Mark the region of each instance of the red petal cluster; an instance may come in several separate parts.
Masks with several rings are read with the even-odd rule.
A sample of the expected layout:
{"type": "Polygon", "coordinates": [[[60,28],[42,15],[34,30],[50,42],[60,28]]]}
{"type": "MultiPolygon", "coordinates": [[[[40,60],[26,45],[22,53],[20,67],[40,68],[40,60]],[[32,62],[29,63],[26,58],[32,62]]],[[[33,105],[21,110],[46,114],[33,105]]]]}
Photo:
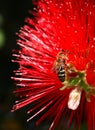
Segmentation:
{"type": "Polygon", "coordinates": [[[35,15],[35,19],[29,18],[26,19],[27,24],[20,30],[19,37],[20,38],[17,43],[20,47],[20,50],[13,56],[16,56],[16,62],[19,63],[20,68],[15,72],[16,75],[14,79],[19,87],[14,91],[21,99],[14,105],[13,109],[16,110],[30,104],[34,104],[28,112],[33,114],[29,120],[41,113],[44,113],[41,117],[37,122],[38,124],[45,119],[52,119],[52,124],[51,122],[50,130],[54,130],[55,126],[60,123],[60,130],[66,127],[68,129],[72,127],[76,129],[78,125],[79,130],[83,120],[87,121],[88,126],[88,130],[95,130],[95,98],[93,95],[91,98],[91,102],[87,102],[85,97],[85,93],[82,93],[81,101],[79,107],[75,111],[68,109],[67,105],[68,101],[69,95],[72,89],[65,89],[64,91],[60,91],[62,84],[59,79],[56,73],[52,69],[58,53],[62,50],[65,50],[69,52],[68,57],[68,63],[74,65],[77,70],[82,71],[86,71],[87,82],[95,88],[95,1],[93,0],[39,0],[37,8],[34,8],[33,14],[35,15]]]}

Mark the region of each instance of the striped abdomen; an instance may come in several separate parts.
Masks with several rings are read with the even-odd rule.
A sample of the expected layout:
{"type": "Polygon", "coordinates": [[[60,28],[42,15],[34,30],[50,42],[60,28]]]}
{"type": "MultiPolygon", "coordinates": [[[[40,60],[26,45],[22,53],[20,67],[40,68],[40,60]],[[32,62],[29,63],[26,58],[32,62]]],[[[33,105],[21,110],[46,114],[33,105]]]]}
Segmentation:
{"type": "Polygon", "coordinates": [[[57,73],[59,78],[61,82],[64,82],[65,78],[65,70],[64,66],[60,66],[60,68],[58,72],[57,73]]]}

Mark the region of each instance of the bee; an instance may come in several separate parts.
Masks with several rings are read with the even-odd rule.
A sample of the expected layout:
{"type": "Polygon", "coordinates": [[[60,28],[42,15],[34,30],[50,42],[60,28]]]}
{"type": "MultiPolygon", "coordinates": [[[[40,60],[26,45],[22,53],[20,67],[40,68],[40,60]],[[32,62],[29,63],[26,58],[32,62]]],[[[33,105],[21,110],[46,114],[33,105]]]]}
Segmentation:
{"type": "MultiPolygon", "coordinates": [[[[61,91],[67,88],[71,88],[69,86],[69,80],[67,79],[70,79],[70,74],[71,76],[73,75],[77,76],[75,68],[68,64],[67,63],[66,61],[68,60],[67,54],[63,51],[62,51],[58,53],[56,60],[54,64],[54,69],[56,72],[60,81],[61,81],[63,85],[60,89],[61,91]]],[[[80,103],[82,90],[77,87],[76,87],[70,92],[68,102],[68,108],[74,110],[76,110],[78,107],[80,103]]]]}
{"type": "Polygon", "coordinates": [[[53,69],[55,70],[58,76],[59,80],[63,83],[65,81],[66,73],[66,69],[65,71],[66,67],[66,57],[62,51],[58,53],[56,61],[55,61],[53,69]]]}

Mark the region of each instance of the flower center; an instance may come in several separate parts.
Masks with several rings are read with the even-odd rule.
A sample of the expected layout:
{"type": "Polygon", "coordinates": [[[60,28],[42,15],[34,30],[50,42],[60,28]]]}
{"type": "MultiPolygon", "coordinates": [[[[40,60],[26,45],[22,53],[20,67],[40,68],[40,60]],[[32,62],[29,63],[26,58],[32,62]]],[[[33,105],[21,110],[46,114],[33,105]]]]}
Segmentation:
{"type": "Polygon", "coordinates": [[[63,85],[62,89],[61,87],[60,90],[64,90],[66,88],[73,88],[71,87],[76,88],[82,90],[80,91],[84,90],[86,94],[86,97],[87,101],[90,101],[90,97],[91,95],[95,96],[95,88],[88,84],[86,78],[86,72],[84,71],[80,72],[82,71],[75,71],[76,76],[71,76],[74,75],[74,72],[69,74],[67,74],[67,79],[62,83],[63,85]]]}
{"type": "MultiPolygon", "coordinates": [[[[69,64],[66,63],[67,58],[68,59],[66,54],[61,51],[61,52],[58,53],[56,62],[55,63],[55,69],[60,81],[61,81],[63,86],[60,88],[61,91],[68,88],[74,88],[72,91],[75,89],[77,92],[78,93],[80,93],[81,94],[83,90],[85,92],[87,101],[90,102],[90,97],[91,95],[95,96],[95,88],[87,83],[86,75],[86,71],[80,71],[76,70],[76,69],[73,65],[69,64]]],[[[73,94],[74,96],[74,92],[75,92],[74,90],[73,94]]],[[[81,96],[76,95],[79,97],[81,96]]],[[[72,98],[72,95],[71,96],[72,98]]]]}

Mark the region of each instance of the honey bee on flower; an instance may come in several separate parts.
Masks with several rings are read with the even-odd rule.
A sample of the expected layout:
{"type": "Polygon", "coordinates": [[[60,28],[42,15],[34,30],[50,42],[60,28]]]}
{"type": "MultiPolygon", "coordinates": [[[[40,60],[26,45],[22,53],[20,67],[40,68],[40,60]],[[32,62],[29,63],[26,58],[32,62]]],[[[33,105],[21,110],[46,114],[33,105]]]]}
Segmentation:
{"type": "Polygon", "coordinates": [[[81,129],[82,122],[87,122],[88,130],[95,130],[95,1],[93,0],[58,0],[39,0],[38,2],[33,2],[37,5],[30,13],[35,16],[32,18],[26,18],[26,24],[20,31],[18,35],[19,37],[17,43],[19,46],[21,48],[12,55],[17,58],[13,61],[19,63],[19,69],[15,71],[15,75],[13,78],[18,86],[14,92],[19,98],[19,99],[13,107],[12,112],[26,106],[31,106],[31,108],[29,107],[28,113],[30,116],[29,121],[39,115],[39,118],[36,123],[39,124],[46,119],[52,121],[49,130],[54,130],[58,125],[58,130],[69,129],[81,129]]]}
{"type": "Polygon", "coordinates": [[[77,71],[72,65],[68,65],[68,62],[66,65],[66,60],[68,59],[66,55],[66,53],[61,51],[62,52],[58,53],[57,58],[54,65],[55,70],[60,80],[61,81],[63,86],[59,89],[62,90],[63,90],[67,88],[67,89],[69,88],[73,88],[73,89],[70,93],[69,95],[68,106],[69,109],[75,110],[77,109],[79,105],[81,100],[81,94],[83,89],[86,93],[87,102],[88,101],[90,101],[90,97],[91,95],[95,95],[95,88],[92,87],[87,83],[86,78],[86,72],[77,71]]]}

